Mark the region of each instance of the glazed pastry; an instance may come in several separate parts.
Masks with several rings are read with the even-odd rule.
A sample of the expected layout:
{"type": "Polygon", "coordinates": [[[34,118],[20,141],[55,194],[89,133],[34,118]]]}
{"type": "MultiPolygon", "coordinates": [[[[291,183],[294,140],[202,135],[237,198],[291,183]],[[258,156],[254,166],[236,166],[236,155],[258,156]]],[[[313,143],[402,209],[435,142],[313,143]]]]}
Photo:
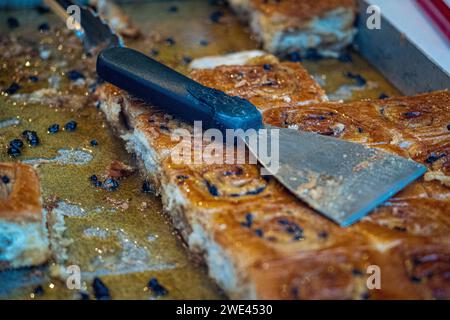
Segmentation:
{"type": "Polygon", "coordinates": [[[0,163],[0,269],[15,268],[44,264],[48,259],[50,255],[49,245],[47,232],[45,224],[45,218],[42,206],[39,179],[37,174],[31,166],[18,163],[0,163]]]}
{"type": "Polygon", "coordinates": [[[252,31],[262,43],[265,50],[278,54],[288,54],[292,52],[298,52],[305,57],[313,51],[324,56],[337,56],[339,51],[352,43],[355,34],[354,23],[356,15],[356,5],[354,0],[285,0],[281,1],[269,0],[228,0],[231,6],[245,22],[249,24],[252,31]]]}
{"type": "MultiPolygon", "coordinates": [[[[209,268],[209,274],[231,298],[256,299],[415,299],[450,298],[450,283],[448,277],[450,266],[450,207],[447,188],[440,179],[418,180],[361,221],[348,228],[341,228],[304,204],[288,192],[274,179],[261,176],[258,165],[244,164],[179,164],[169,155],[178,142],[171,139],[175,129],[184,128],[192,131],[192,126],[165,114],[156,107],[146,105],[107,83],[98,89],[102,109],[113,128],[125,141],[129,152],[136,154],[140,160],[141,170],[154,184],[160,193],[166,211],[192,251],[202,257],[209,268]],[[379,267],[381,274],[381,289],[371,289],[366,285],[373,266],[379,267]]],[[[295,129],[312,131],[362,143],[415,159],[428,165],[432,172],[440,172],[443,177],[448,177],[449,155],[448,151],[449,135],[447,127],[450,94],[445,91],[410,97],[368,101],[347,104],[323,102],[309,105],[306,101],[323,99],[323,91],[314,83],[307,85],[301,81],[309,78],[300,64],[272,63],[266,79],[287,79],[265,91],[261,78],[267,71],[262,64],[225,66],[193,71],[190,76],[203,84],[250,99],[263,113],[265,123],[295,129]],[[274,101],[273,95],[285,95],[288,91],[291,101],[274,101]],[[430,159],[430,151],[438,157],[430,159]]]]}

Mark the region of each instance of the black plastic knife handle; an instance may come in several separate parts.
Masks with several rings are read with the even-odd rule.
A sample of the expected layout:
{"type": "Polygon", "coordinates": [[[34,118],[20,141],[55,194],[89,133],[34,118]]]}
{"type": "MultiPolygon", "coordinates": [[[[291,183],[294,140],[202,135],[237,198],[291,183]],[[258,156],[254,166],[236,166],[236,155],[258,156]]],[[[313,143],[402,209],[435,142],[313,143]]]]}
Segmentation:
{"type": "Polygon", "coordinates": [[[139,52],[128,48],[116,47],[103,50],[99,55],[97,61],[97,73],[103,79],[126,91],[150,104],[160,107],[171,113],[191,122],[198,120],[202,121],[203,128],[233,129],[241,129],[246,130],[250,128],[258,129],[262,127],[262,116],[255,106],[245,99],[230,96],[221,91],[206,87],[199,83],[150,58],[139,52]]]}

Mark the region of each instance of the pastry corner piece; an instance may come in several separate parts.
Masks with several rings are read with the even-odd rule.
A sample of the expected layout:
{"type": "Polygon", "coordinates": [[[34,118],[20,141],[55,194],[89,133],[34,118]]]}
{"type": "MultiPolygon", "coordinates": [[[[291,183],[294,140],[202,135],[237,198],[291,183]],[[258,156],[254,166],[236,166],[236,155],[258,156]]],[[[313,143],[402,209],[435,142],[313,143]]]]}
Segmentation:
{"type": "Polygon", "coordinates": [[[38,176],[34,169],[28,165],[17,163],[0,163],[0,270],[31,266],[43,264],[48,260],[50,253],[48,238],[46,230],[45,221],[41,200],[40,185],[38,176]]]}
{"type": "Polygon", "coordinates": [[[345,47],[352,43],[355,33],[354,23],[356,16],[356,0],[285,0],[281,1],[271,0],[229,0],[230,6],[241,16],[242,20],[248,22],[252,31],[263,44],[265,50],[277,54],[287,54],[293,52],[298,52],[305,56],[309,50],[314,50],[324,56],[334,56],[345,47]]]}

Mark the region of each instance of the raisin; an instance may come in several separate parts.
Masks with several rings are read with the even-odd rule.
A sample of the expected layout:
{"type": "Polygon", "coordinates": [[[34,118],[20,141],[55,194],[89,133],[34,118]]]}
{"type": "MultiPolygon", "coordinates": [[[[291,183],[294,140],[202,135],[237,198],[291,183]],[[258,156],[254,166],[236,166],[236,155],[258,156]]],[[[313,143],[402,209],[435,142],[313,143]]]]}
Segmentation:
{"type": "Polygon", "coordinates": [[[165,39],[165,41],[166,45],[171,46],[175,45],[175,40],[171,37],[169,37],[165,39]]]}
{"type": "Polygon", "coordinates": [[[51,124],[53,125],[49,126],[48,131],[48,133],[50,133],[54,134],[58,132],[59,130],[59,125],[57,124],[51,124]]]}
{"type": "Polygon", "coordinates": [[[105,180],[103,184],[103,188],[108,191],[113,192],[111,191],[116,191],[119,186],[119,185],[118,181],[112,178],[109,178],[105,180]]]}
{"type": "Polygon", "coordinates": [[[93,287],[95,298],[98,300],[110,300],[111,298],[108,287],[99,279],[99,278],[95,277],[92,285],[93,287]]]}
{"type": "Polygon", "coordinates": [[[9,145],[12,147],[18,148],[19,149],[23,147],[23,143],[22,140],[18,139],[14,139],[10,141],[9,145]]]}
{"type": "Polygon", "coordinates": [[[7,20],[8,27],[11,29],[17,28],[21,25],[20,24],[17,18],[13,17],[8,17],[7,20]]]}
{"type": "Polygon", "coordinates": [[[241,225],[248,228],[251,228],[253,224],[253,215],[251,213],[247,213],[245,216],[245,222],[242,222],[241,225]]]}
{"type": "Polygon", "coordinates": [[[95,175],[91,175],[89,179],[94,186],[96,187],[100,187],[102,186],[102,182],[97,179],[99,178],[95,175]]]}
{"type": "Polygon", "coordinates": [[[420,116],[421,114],[421,112],[415,111],[411,111],[413,112],[408,112],[404,113],[404,115],[405,117],[410,119],[412,118],[416,118],[420,116]]]}
{"type": "Polygon", "coordinates": [[[432,164],[442,158],[446,156],[445,152],[440,155],[436,155],[435,153],[432,153],[425,161],[426,163],[431,164],[432,164]]]}
{"type": "Polygon", "coordinates": [[[255,229],[254,231],[257,236],[262,238],[264,235],[264,233],[262,229],[255,229]]]}
{"type": "Polygon", "coordinates": [[[38,285],[33,291],[33,293],[37,296],[42,296],[44,294],[44,290],[42,286],[40,285],[38,285]]]}
{"type": "Polygon", "coordinates": [[[207,180],[206,185],[210,194],[215,197],[220,195],[219,194],[217,187],[213,185],[209,182],[207,180]]]}
{"type": "Polygon", "coordinates": [[[258,188],[254,190],[247,191],[246,194],[247,195],[257,195],[261,193],[265,190],[266,187],[264,186],[259,188],[258,188]]]}
{"type": "Polygon", "coordinates": [[[77,122],[72,120],[72,121],[67,122],[64,127],[65,130],[71,132],[76,130],[77,126],[77,122]]]}
{"type": "Polygon", "coordinates": [[[23,130],[22,136],[25,138],[29,145],[34,147],[35,146],[39,145],[40,141],[38,137],[36,131],[26,130],[24,132],[23,130]]]}
{"type": "Polygon", "coordinates": [[[16,93],[21,87],[18,83],[14,82],[12,83],[11,83],[9,87],[5,90],[5,93],[9,94],[7,95],[12,95],[16,93]]]}
{"type": "Polygon", "coordinates": [[[142,185],[142,189],[141,187],[143,193],[155,193],[155,189],[154,188],[148,181],[144,181],[142,185]]]}
{"type": "Polygon", "coordinates": [[[367,80],[363,77],[361,75],[350,72],[346,72],[344,75],[349,78],[355,80],[358,86],[365,86],[367,82],[367,80]]]}
{"type": "Polygon", "coordinates": [[[189,56],[184,56],[183,59],[183,63],[185,64],[189,64],[192,60],[193,59],[189,56]]]}
{"type": "Polygon", "coordinates": [[[221,18],[225,15],[224,14],[222,11],[218,10],[210,14],[209,18],[211,22],[215,23],[219,23],[221,18]]]}
{"type": "Polygon", "coordinates": [[[21,155],[21,152],[19,148],[13,147],[9,147],[7,150],[8,155],[12,157],[17,157],[21,155]]]}
{"type": "Polygon", "coordinates": [[[71,81],[75,81],[79,79],[83,79],[85,78],[83,74],[80,72],[76,70],[72,70],[68,72],[67,71],[67,76],[71,81]]]}
{"type": "Polygon", "coordinates": [[[8,176],[4,175],[2,178],[2,182],[5,184],[8,184],[10,182],[10,178],[8,176]]]}
{"type": "Polygon", "coordinates": [[[161,285],[156,278],[151,278],[148,283],[148,288],[152,290],[153,293],[157,296],[164,296],[168,294],[168,290],[161,285]]]}

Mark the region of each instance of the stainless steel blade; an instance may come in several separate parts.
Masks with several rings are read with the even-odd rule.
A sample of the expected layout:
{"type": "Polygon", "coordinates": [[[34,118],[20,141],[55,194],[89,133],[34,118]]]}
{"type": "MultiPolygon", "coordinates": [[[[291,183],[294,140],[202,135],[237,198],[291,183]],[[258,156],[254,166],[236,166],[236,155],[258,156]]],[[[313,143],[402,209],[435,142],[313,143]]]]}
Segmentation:
{"type": "MultiPolygon", "coordinates": [[[[94,11],[89,8],[86,8],[82,6],[76,6],[80,11],[79,21],[76,24],[75,34],[82,40],[86,52],[93,54],[98,53],[100,50],[108,47],[123,46],[123,41],[120,36],[114,33],[107,23],[104,22],[94,11]]],[[[55,13],[61,18],[66,21],[70,16],[75,17],[72,15],[67,12],[69,7],[74,6],[73,2],[69,0],[43,0],[47,5],[52,8],[55,13]]]]}
{"type": "MultiPolygon", "coordinates": [[[[268,159],[258,158],[258,151],[247,141],[247,145],[251,151],[258,159],[282,184],[299,198],[324,215],[342,226],[347,226],[357,221],[416,179],[425,173],[426,167],[413,161],[375,149],[369,148],[362,145],[314,133],[266,126],[268,130],[279,130],[279,168],[277,172],[272,172],[273,163],[268,163],[268,159]]],[[[269,132],[267,144],[270,154],[277,150],[270,150],[272,136],[269,132]]]]}

